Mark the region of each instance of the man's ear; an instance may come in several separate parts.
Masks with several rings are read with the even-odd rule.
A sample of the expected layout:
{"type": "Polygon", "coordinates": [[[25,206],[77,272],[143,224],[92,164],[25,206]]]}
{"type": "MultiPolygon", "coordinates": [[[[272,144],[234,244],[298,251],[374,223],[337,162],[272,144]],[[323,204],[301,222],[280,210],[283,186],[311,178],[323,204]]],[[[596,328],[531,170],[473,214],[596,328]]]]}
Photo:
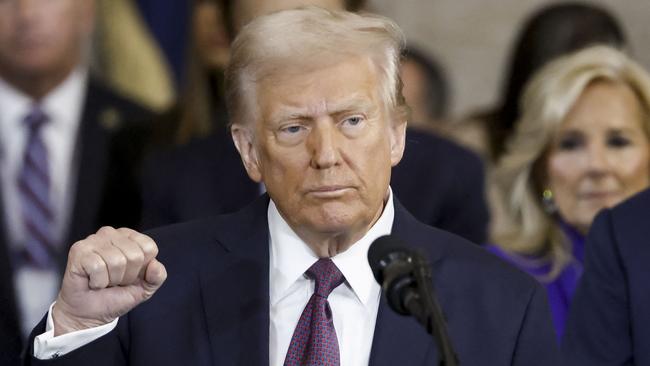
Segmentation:
{"type": "Polygon", "coordinates": [[[260,183],[262,179],[261,168],[256,148],[254,142],[254,133],[252,128],[238,124],[233,124],[231,127],[231,134],[236,147],[239,153],[245,168],[250,178],[255,182],[260,183]]]}
{"type": "Polygon", "coordinates": [[[405,140],[407,123],[406,119],[402,121],[394,121],[391,125],[390,129],[391,157],[391,166],[396,166],[402,159],[405,147],[405,140]]]}

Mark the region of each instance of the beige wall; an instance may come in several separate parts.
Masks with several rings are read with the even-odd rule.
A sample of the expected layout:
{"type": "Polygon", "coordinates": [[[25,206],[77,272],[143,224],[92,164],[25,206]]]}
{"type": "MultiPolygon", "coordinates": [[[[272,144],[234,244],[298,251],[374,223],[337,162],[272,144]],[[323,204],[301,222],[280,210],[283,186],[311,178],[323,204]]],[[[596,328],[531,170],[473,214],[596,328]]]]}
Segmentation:
{"type": "MultiPolygon", "coordinates": [[[[396,20],[404,30],[409,41],[434,54],[446,68],[453,91],[453,103],[451,110],[454,115],[460,116],[472,110],[490,105],[497,100],[505,67],[516,32],[527,15],[541,5],[559,2],[552,0],[369,0],[370,9],[396,20]]],[[[645,47],[650,41],[650,0],[590,0],[584,2],[601,4],[611,10],[621,21],[637,58],[647,69],[650,65],[650,47],[645,47]]]]}

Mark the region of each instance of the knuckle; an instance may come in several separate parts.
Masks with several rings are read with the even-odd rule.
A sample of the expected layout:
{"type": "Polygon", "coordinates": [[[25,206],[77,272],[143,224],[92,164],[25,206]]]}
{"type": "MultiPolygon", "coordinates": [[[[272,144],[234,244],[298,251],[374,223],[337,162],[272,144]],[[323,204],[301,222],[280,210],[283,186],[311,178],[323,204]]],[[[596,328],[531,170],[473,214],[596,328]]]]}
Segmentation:
{"type": "Polygon", "coordinates": [[[104,271],[105,267],[101,260],[94,258],[92,258],[87,260],[87,262],[85,266],[87,271],[91,276],[95,276],[102,273],[104,271]]]}
{"type": "Polygon", "coordinates": [[[117,228],[116,231],[124,235],[129,236],[131,235],[132,231],[131,229],[124,227],[119,227],[121,228],[117,228]]]}
{"type": "Polygon", "coordinates": [[[115,231],[115,230],[113,227],[109,226],[103,226],[97,231],[97,235],[105,236],[109,235],[115,231]]]}
{"type": "Polygon", "coordinates": [[[88,244],[87,240],[82,240],[74,243],[70,248],[68,252],[68,260],[73,260],[78,258],[82,258],[89,252],[88,248],[88,244]]]}
{"type": "Polygon", "coordinates": [[[144,241],[141,245],[142,249],[147,256],[154,257],[158,255],[158,247],[155,242],[151,239],[147,238],[148,240],[144,241]]]}
{"type": "Polygon", "coordinates": [[[84,242],[82,241],[77,241],[70,247],[69,254],[71,256],[75,255],[79,253],[83,250],[84,244],[84,242]]]}

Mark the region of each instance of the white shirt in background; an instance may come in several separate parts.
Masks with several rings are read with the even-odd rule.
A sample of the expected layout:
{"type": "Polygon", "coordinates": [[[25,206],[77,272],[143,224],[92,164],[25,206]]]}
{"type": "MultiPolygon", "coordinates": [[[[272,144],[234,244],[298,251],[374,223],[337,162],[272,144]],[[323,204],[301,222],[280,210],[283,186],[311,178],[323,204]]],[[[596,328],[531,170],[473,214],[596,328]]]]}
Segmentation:
{"type": "MultiPolygon", "coordinates": [[[[69,243],[62,243],[69,222],[76,180],[76,167],[73,160],[75,147],[86,92],[87,74],[86,69],[76,69],[63,82],[41,100],[36,102],[0,78],[0,178],[5,226],[10,252],[21,248],[26,237],[21,214],[21,207],[16,182],[22,168],[24,151],[29,129],[23,121],[37,104],[49,118],[49,122],[42,126],[41,135],[48,152],[50,183],[50,195],[54,215],[52,241],[64,245],[69,243]]],[[[21,327],[25,337],[31,330],[40,320],[59,290],[60,278],[57,269],[41,270],[24,267],[14,273],[14,283],[17,293],[17,303],[21,318],[21,327]]]]}

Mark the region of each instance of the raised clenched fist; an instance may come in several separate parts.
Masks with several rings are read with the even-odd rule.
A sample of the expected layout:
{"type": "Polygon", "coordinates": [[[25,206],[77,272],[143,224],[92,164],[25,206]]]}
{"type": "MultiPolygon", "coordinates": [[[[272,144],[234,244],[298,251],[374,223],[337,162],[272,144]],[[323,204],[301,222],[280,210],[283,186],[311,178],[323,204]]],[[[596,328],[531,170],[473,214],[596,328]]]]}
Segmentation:
{"type": "Polygon", "coordinates": [[[159,248],[150,237],[127,228],[115,229],[111,227],[103,227],[96,233],[74,244],[70,250],[62,286],[52,312],[54,323],[54,335],[58,336],[69,332],[103,325],[126,313],[152,296],[166,279],[167,274],[164,266],[156,260],[159,248]]]}

